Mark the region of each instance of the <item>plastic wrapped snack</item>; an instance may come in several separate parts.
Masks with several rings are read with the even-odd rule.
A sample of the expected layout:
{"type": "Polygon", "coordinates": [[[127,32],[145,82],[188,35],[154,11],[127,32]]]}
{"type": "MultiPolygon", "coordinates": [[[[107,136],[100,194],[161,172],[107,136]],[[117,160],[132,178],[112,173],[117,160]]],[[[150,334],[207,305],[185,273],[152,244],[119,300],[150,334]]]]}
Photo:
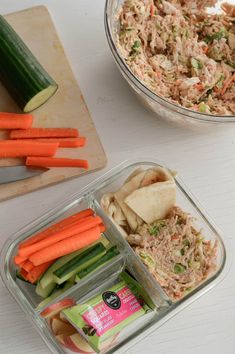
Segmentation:
{"type": "Polygon", "coordinates": [[[130,276],[125,272],[120,275],[119,281],[111,287],[103,291],[99,294],[81,304],[80,303],[63,311],[62,314],[86,339],[91,346],[95,351],[100,352],[103,343],[123,330],[127,326],[150,311],[152,306],[141,286],[130,276]]]}

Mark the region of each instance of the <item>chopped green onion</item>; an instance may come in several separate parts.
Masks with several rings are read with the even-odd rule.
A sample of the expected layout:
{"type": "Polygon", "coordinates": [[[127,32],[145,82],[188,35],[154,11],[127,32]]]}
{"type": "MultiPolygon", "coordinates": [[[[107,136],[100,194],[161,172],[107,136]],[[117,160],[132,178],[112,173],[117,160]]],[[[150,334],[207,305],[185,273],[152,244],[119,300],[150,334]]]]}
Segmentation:
{"type": "Polygon", "coordinates": [[[220,78],[217,82],[215,86],[220,89],[224,88],[223,87],[223,82],[225,78],[224,74],[223,73],[220,77],[220,78]]]}
{"type": "Polygon", "coordinates": [[[185,266],[181,265],[183,264],[177,263],[174,265],[174,273],[179,274],[180,274],[184,273],[186,269],[185,266]]]}
{"type": "Polygon", "coordinates": [[[182,225],[184,222],[179,216],[176,222],[176,225],[182,225]]]}
{"type": "Polygon", "coordinates": [[[183,241],[183,245],[189,247],[190,245],[190,243],[188,239],[186,239],[183,241]]]}
{"type": "Polygon", "coordinates": [[[156,222],[156,225],[152,226],[154,227],[149,228],[149,231],[150,235],[158,236],[156,235],[160,232],[161,228],[165,226],[165,222],[162,220],[160,220],[156,222]]]}
{"type": "Polygon", "coordinates": [[[204,102],[200,103],[199,108],[199,112],[205,113],[209,107],[204,103],[202,103],[204,102]]]}
{"type": "Polygon", "coordinates": [[[222,26],[221,30],[211,35],[206,35],[206,37],[204,39],[205,42],[208,43],[214,40],[219,40],[223,38],[225,38],[229,35],[228,34],[227,30],[223,27],[222,26]]]}
{"type": "Polygon", "coordinates": [[[137,40],[136,40],[133,45],[132,48],[134,50],[138,49],[141,45],[141,42],[137,40]]]}
{"type": "Polygon", "coordinates": [[[149,267],[150,270],[154,270],[155,266],[155,262],[153,258],[149,255],[149,253],[141,251],[140,253],[139,251],[139,255],[145,265],[149,267]]]}
{"type": "Polygon", "coordinates": [[[203,67],[202,63],[198,60],[194,58],[192,58],[191,61],[191,65],[196,69],[202,69],[203,67]]]}
{"type": "Polygon", "coordinates": [[[188,287],[184,290],[187,292],[190,292],[192,289],[192,287],[188,287]]]}

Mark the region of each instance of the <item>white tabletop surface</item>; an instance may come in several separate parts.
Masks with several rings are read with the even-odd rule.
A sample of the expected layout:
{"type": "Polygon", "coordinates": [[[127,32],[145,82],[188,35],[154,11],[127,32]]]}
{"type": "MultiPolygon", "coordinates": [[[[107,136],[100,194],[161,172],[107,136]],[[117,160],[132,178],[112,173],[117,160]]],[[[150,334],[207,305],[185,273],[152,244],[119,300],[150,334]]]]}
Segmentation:
{"type": "MultiPolygon", "coordinates": [[[[235,124],[225,128],[212,128],[208,131],[192,131],[174,127],[159,120],[151,113],[145,110],[129,88],[116,67],[106,41],[103,24],[103,16],[104,0],[1,0],[0,11],[4,14],[36,5],[45,4],[49,9],[89,108],[108,157],[107,169],[128,158],[153,156],[178,171],[181,177],[230,241],[229,252],[233,253],[235,242],[235,124]]],[[[131,354],[147,353],[170,354],[204,354],[208,353],[219,354],[235,354],[235,263],[232,263],[230,270],[224,280],[211,291],[184,310],[147,338],[127,352],[131,354]]],[[[101,171],[85,177],[80,178],[1,203],[0,210],[0,246],[14,232],[52,208],[86,184],[105,172],[101,171]]],[[[0,354],[47,354],[49,350],[26,319],[24,314],[1,283],[0,288],[0,354]]]]}

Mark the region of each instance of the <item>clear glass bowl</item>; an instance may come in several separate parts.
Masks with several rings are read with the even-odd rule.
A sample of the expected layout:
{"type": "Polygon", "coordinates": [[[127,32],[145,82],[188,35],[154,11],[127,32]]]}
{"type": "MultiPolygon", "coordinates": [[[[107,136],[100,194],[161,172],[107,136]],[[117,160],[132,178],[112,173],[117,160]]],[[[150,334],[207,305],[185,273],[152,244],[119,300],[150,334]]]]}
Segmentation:
{"type": "MultiPolygon", "coordinates": [[[[118,29],[118,25],[117,12],[124,0],[106,0],[104,17],[106,37],[117,65],[121,73],[128,83],[130,85],[144,105],[151,109],[157,116],[162,118],[165,120],[184,126],[201,125],[200,122],[211,126],[211,124],[216,124],[235,123],[235,116],[224,116],[212,115],[191,110],[178,105],[174,104],[154,93],[143,84],[133,73],[120,54],[116,46],[116,37],[118,29]]],[[[235,4],[234,0],[228,2],[234,4],[235,4]]]]}
{"type": "Polygon", "coordinates": [[[121,332],[109,348],[101,353],[122,353],[146,336],[151,333],[185,307],[197,299],[221,281],[227,271],[230,264],[227,260],[228,256],[228,248],[224,243],[224,238],[193,196],[186,188],[178,177],[175,177],[177,196],[177,204],[196,218],[197,228],[203,230],[203,234],[206,239],[218,242],[217,269],[213,274],[179,301],[172,302],[162,288],[151,275],[126,241],[122,236],[113,222],[105,213],[100,205],[100,200],[104,193],[117,190],[132,172],[138,168],[146,168],[156,167],[160,165],[157,161],[153,159],[145,161],[135,160],[125,162],[111,170],[76,194],[69,199],[64,201],[48,213],[44,215],[10,237],[2,249],[0,256],[0,271],[3,282],[25,313],[27,318],[36,328],[39,334],[53,353],[73,353],[64,347],[56,339],[48,322],[40,315],[42,311],[64,300],[71,299],[75,302],[82,302],[84,298],[89,297],[101,289],[108,287],[119,275],[126,268],[146,290],[156,308],[152,313],[127,327],[127,332],[124,337],[121,332]],[[37,306],[43,300],[35,294],[35,287],[20,280],[16,277],[16,268],[13,260],[19,244],[23,240],[54,223],[88,207],[93,209],[96,214],[101,216],[106,226],[105,235],[112,244],[118,247],[120,254],[109,263],[98,269],[42,307],[37,306]]]}

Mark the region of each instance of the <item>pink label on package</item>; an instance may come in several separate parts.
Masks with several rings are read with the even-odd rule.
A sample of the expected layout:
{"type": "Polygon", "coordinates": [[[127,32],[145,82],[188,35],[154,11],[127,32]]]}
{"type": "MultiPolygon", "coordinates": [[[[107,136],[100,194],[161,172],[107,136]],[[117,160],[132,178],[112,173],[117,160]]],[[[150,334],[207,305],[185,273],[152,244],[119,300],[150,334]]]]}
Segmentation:
{"type": "Polygon", "coordinates": [[[107,291],[102,294],[103,301],[98,304],[92,309],[85,312],[82,317],[89,325],[96,329],[96,335],[100,336],[110,329],[141,309],[143,309],[135,296],[128,287],[125,287],[117,292],[107,291]]]}

